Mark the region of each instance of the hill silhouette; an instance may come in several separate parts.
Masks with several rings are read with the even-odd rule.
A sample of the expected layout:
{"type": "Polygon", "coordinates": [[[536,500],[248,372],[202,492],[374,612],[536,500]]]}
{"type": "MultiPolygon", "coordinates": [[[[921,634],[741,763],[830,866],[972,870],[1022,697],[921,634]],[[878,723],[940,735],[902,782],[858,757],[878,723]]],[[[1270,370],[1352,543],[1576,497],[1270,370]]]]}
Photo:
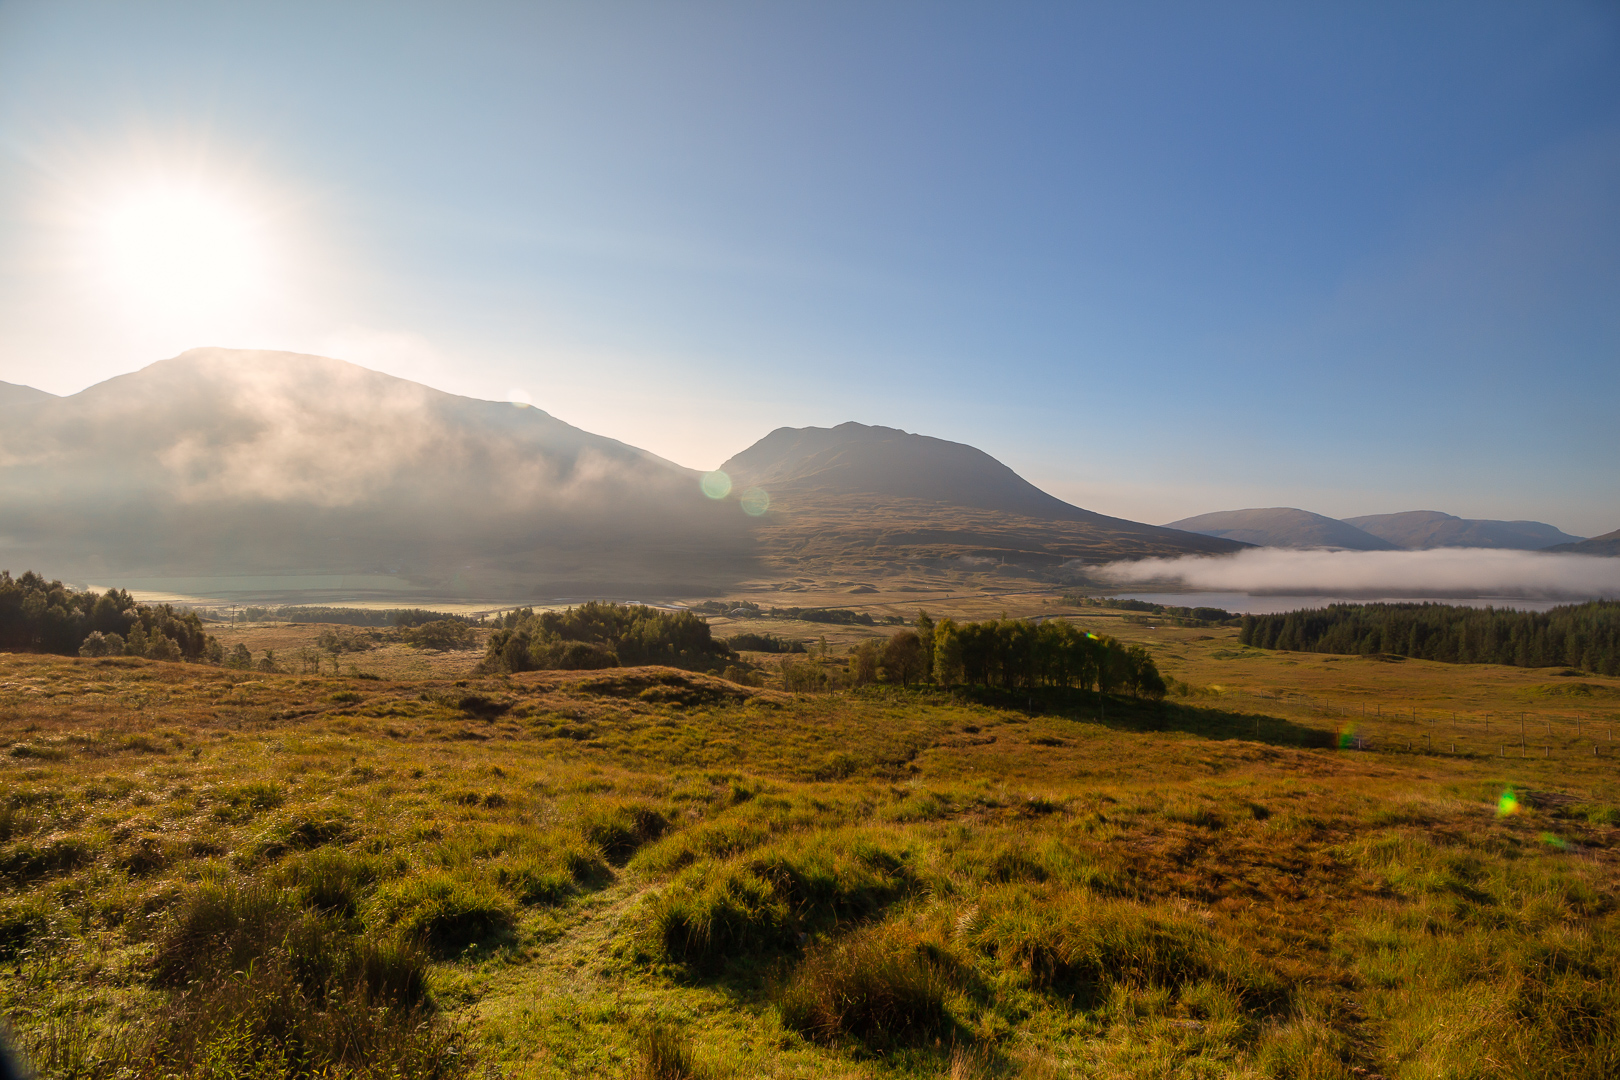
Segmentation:
{"type": "Polygon", "coordinates": [[[288,353],[199,348],[63,398],[11,394],[0,436],[0,501],[7,509],[0,561],[82,579],[118,576],[342,575],[393,578],[425,595],[526,596],[541,593],[686,592],[725,587],[751,571],[754,541],[746,514],[703,498],[694,472],[634,447],[575,428],[537,409],[459,397],[338,360],[288,353]]]}
{"type": "Polygon", "coordinates": [[[780,569],[819,572],[974,572],[1059,580],[1080,575],[1086,565],[1130,556],[1230,553],[1246,545],[1102,515],[1070,504],[1037,488],[995,458],[971,446],[889,428],[850,423],[831,428],[779,428],[720,466],[739,488],[758,487],[769,493],[772,508],[761,523],[762,553],[780,569]]]}
{"type": "Polygon", "coordinates": [[[1398,546],[1343,521],[1295,508],[1276,507],[1208,513],[1171,523],[1170,527],[1266,547],[1305,548],[1338,548],[1352,550],[1390,550],[1398,546]]]}
{"type": "Polygon", "coordinates": [[[1411,511],[1393,514],[1365,516],[1345,519],[1347,523],[1402,548],[1417,549],[1460,547],[1538,550],[1581,541],[1549,524],[1533,521],[1508,521],[1462,518],[1436,511],[1411,511]]]}
{"type": "Polygon", "coordinates": [[[1577,542],[1561,544],[1545,549],[1551,552],[1562,552],[1614,557],[1620,555],[1620,529],[1609,533],[1577,542]]]}
{"type": "Polygon", "coordinates": [[[36,405],[47,401],[56,400],[55,396],[28,386],[0,381],[0,410],[15,405],[36,405]]]}

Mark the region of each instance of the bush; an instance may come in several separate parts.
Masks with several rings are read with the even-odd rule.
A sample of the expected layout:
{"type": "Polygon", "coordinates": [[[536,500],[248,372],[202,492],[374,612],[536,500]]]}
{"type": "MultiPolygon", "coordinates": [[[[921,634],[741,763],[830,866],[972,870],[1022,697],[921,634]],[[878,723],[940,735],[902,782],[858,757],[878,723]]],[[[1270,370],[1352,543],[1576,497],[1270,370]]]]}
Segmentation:
{"type": "Polygon", "coordinates": [[[458,619],[438,619],[405,631],[404,636],[407,642],[418,647],[441,651],[470,648],[474,645],[476,638],[471,627],[458,619]]]}
{"type": "Polygon", "coordinates": [[[812,949],[777,993],[783,1024],[817,1041],[834,1042],[849,1036],[876,1048],[892,1045],[915,1045],[942,1039],[956,1027],[944,1003],[950,984],[938,965],[915,944],[902,939],[890,927],[878,926],[855,932],[844,939],[812,949]]]}

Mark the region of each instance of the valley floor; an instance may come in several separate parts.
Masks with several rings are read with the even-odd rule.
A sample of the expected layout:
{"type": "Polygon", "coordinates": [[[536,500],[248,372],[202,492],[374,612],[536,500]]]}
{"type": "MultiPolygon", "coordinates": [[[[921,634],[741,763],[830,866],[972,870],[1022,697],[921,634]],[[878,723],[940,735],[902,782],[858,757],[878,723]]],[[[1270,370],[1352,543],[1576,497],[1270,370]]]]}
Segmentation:
{"type": "Polygon", "coordinates": [[[0,1003],[21,1044],[50,1076],[191,1075],[958,1077],[1609,1077],[1620,1073],[1620,747],[1610,742],[1620,682],[1572,674],[1245,651],[1228,631],[1163,628],[1115,618],[1108,631],[1148,643],[1188,694],[1156,704],[1073,694],[889,689],[801,696],[658,668],[474,677],[475,654],[375,664],[359,653],[351,676],[261,674],[139,660],[0,655],[0,1003]]]}

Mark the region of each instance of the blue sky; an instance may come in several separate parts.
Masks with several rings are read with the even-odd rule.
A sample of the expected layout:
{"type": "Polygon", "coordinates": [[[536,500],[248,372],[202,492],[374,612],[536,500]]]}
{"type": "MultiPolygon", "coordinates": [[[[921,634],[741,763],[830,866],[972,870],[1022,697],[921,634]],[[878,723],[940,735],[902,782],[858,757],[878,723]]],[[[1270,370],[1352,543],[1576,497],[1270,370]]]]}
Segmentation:
{"type": "Polygon", "coordinates": [[[474,397],[524,396],[563,419],[706,469],[778,426],[862,420],[977,444],[1062,498],[1151,522],[1242,506],[1295,505],[1337,516],[1433,508],[1469,516],[1541,519],[1582,535],[1620,528],[1620,9],[1613,4],[909,4],[144,5],[0,2],[0,378],[65,393],[200,344],[320,351],[474,397]],[[203,240],[167,278],[144,273],[143,233],[116,216],[156,191],[212,205],[227,241],[203,240]]]}

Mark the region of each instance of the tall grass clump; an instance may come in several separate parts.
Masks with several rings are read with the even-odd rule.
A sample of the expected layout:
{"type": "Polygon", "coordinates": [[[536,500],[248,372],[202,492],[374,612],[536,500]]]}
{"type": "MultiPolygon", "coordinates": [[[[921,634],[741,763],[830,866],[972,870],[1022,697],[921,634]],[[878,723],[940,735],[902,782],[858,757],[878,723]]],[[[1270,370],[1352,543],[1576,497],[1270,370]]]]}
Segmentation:
{"type": "Polygon", "coordinates": [[[730,861],[701,861],[680,872],[653,904],[650,916],[656,948],[664,960],[713,974],[728,963],[791,949],[812,934],[875,917],[914,886],[914,877],[903,855],[858,835],[822,834],[792,843],[784,842],[730,861]]]}
{"type": "Polygon", "coordinates": [[[701,863],[684,870],[651,905],[649,920],[655,950],[665,961],[687,966],[702,973],[716,973],[729,962],[790,948],[796,941],[793,914],[765,880],[736,864],[701,863]]]}
{"type": "Polygon", "coordinates": [[[333,917],[304,908],[296,891],[252,881],[203,883],[182,897],[157,935],[151,970],[154,985],[171,993],[144,1031],[126,1047],[128,1069],[139,1075],[281,1077],[391,1076],[411,1080],[452,1080],[466,1073],[470,1061],[458,1052],[459,1034],[433,1019],[426,978],[427,956],[408,940],[370,937],[333,917]]]}
{"type": "Polygon", "coordinates": [[[850,1037],[875,1048],[923,1044],[952,1034],[956,1025],[945,1004],[950,985],[947,974],[933,957],[892,927],[879,924],[811,949],[786,981],[778,989],[778,1002],[784,1024],[812,1039],[830,1044],[850,1037]]]}
{"type": "Polygon", "coordinates": [[[1287,996],[1285,986],[1257,958],[1221,939],[1193,917],[1161,907],[1153,908],[1080,890],[1057,891],[1026,886],[1007,886],[987,890],[965,928],[968,942],[1006,967],[1023,971],[1031,987],[1094,1002],[1114,984],[1176,988],[1210,978],[1226,985],[1251,1005],[1274,1006],[1287,996]]]}
{"type": "Polygon", "coordinates": [[[689,1038],[665,1024],[657,1023],[647,1028],[638,1038],[635,1069],[632,1076],[635,1080],[701,1080],[710,1073],[699,1066],[689,1038]]]}
{"type": "Polygon", "coordinates": [[[472,946],[488,943],[510,931],[516,920],[508,896],[486,881],[437,870],[422,872],[396,881],[382,891],[378,900],[383,917],[408,938],[420,941],[434,954],[442,957],[453,956],[472,946]]]}

